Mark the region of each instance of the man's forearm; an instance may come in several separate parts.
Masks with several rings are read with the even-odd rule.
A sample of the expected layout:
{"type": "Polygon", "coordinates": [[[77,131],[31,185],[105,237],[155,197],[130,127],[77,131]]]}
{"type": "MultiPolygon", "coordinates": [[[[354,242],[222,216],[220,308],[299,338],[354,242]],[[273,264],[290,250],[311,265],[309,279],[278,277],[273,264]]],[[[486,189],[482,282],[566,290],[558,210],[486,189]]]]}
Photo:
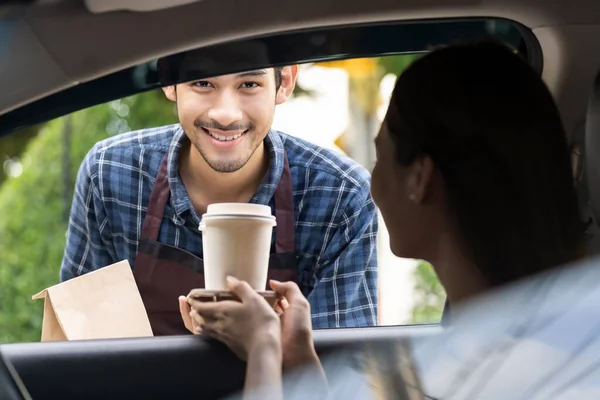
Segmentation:
{"type": "Polygon", "coordinates": [[[279,400],[283,399],[282,380],[282,360],[281,345],[279,341],[265,339],[251,349],[248,355],[245,384],[244,389],[244,400],[265,399],[279,400]]]}

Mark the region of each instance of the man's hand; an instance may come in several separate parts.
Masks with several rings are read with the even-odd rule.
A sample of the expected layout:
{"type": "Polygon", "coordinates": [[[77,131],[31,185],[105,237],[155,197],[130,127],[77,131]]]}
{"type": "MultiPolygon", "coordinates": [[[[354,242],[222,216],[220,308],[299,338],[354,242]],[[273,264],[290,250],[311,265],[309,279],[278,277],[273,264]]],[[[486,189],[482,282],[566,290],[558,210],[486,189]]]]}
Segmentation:
{"type": "MultiPolygon", "coordinates": [[[[245,282],[236,279],[232,277],[227,278],[228,289],[241,301],[202,302],[192,298],[188,300],[192,310],[191,315],[192,325],[186,324],[187,328],[223,342],[244,361],[250,352],[266,343],[273,344],[281,344],[281,327],[278,315],[264,298],[260,295],[245,282]]],[[[185,309],[182,315],[185,322],[185,309]]]]}
{"type": "Polygon", "coordinates": [[[318,361],[312,338],[312,327],[310,309],[309,303],[302,293],[297,285],[293,282],[282,282],[271,280],[270,286],[281,298],[278,304],[278,309],[280,307],[282,332],[282,347],[283,365],[284,369],[290,369],[301,365],[318,361]]]}

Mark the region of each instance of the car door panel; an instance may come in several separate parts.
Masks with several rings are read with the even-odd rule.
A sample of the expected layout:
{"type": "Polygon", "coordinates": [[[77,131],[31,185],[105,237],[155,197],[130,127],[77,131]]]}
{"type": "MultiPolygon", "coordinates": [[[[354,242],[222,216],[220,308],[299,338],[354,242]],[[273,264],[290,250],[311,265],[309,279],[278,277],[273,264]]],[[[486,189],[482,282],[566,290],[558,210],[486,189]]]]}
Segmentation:
{"type": "MultiPolygon", "coordinates": [[[[242,390],[245,374],[245,364],[220,343],[203,339],[198,336],[174,336],[168,337],[8,344],[0,346],[0,353],[11,362],[34,399],[58,398],[65,399],[150,398],[189,399],[192,394],[203,399],[218,399],[242,390]]],[[[436,325],[342,329],[314,331],[315,345],[320,357],[341,349],[355,348],[368,342],[389,340],[400,337],[435,334],[441,329],[436,325]]]]}

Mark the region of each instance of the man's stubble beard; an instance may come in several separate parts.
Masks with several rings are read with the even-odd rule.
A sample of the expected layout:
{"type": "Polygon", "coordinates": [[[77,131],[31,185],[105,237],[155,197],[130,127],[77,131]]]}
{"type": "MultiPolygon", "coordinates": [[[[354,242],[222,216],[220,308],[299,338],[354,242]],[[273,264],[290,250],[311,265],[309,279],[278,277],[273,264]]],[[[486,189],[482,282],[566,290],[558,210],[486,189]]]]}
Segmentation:
{"type": "MultiPolygon", "coordinates": [[[[188,130],[184,125],[179,117],[179,109],[177,101],[176,106],[179,122],[181,127],[193,146],[198,152],[204,160],[207,165],[216,172],[223,173],[233,173],[238,171],[244,167],[250,160],[257,150],[264,139],[253,144],[254,147],[248,157],[244,160],[222,161],[218,160],[214,162],[210,160],[208,156],[200,144],[199,135],[207,135],[202,129],[202,127],[215,127],[219,129],[226,130],[217,123],[213,122],[207,123],[199,119],[195,120],[192,124],[193,136],[188,134],[188,130]],[[191,137],[195,137],[192,142],[191,137]]],[[[245,135],[255,133],[256,128],[251,122],[249,125],[240,128],[249,128],[245,135]]]]}
{"type": "MultiPolygon", "coordinates": [[[[235,160],[211,160],[200,144],[200,140],[197,139],[197,135],[207,135],[202,131],[196,133],[195,131],[196,139],[192,144],[196,150],[197,150],[208,166],[216,172],[223,173],[233,173],[238,171],[244,167],[256,152],[262,142],[253,143],[253,148],[248,157],[235,160]]],[[[243,135],[249,135],[253,132],[247,132],[243,135]]],[[[247,136],[244,140],[250,139],[247,136]]]]}

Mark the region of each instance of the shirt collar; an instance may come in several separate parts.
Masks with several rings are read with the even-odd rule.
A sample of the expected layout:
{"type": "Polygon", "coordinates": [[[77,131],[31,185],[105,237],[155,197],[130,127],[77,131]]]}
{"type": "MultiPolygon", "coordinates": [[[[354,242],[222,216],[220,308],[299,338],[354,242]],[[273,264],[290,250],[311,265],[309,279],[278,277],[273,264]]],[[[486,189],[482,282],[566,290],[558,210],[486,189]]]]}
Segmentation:
{"type": "MultiPolygon", "coordinates": [[[[191,211],[193,215],[199,219],[194,209],[180,176],[178,167],[181,151],[188,139],[181,126],[177,123],[175,132],[168,151],[168,177],[171,194],[171,204],[175,211],[178,217],[183,218],[183,214],[187,211],[191,211]]],[[[284,149],[283,142],[279,133],[274,130],[270,130],[264,140],[264,144],[269,156],[269,167],[257,191],[249,202],[268,205],[273,197],[281,177],[284,165],[284,149]]]]}

